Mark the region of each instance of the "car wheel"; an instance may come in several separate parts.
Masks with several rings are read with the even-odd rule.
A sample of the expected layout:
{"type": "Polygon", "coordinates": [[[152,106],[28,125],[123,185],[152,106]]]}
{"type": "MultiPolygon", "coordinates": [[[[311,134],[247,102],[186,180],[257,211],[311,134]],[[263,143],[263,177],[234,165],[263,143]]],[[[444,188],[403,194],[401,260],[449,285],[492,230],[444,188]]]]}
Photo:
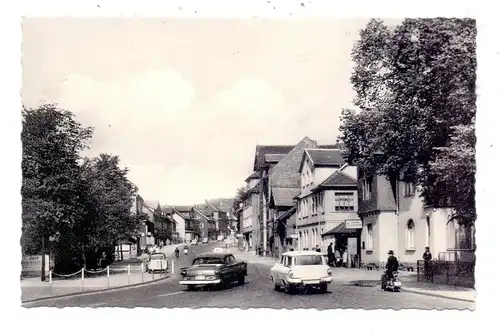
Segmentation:
{"type": "Polygon", "coordinates": [[[245,275],[241,274],[239,278],[238,279],[238,284],[240,285],[244,285],[245,283],[245,275]]]}
{"type": "Polygon", "coordinates": [[[295,286],[294,286],[291,284],[285,284],[285,292],[288,294],[294,294],[296,290],[295,286]]]}
{"type": "Polygon", "coordinates": [[[328,290],[328,285],[327,283],[323,283],[319,285],[320,292],[322,293],[326,293],[328,290]]]}

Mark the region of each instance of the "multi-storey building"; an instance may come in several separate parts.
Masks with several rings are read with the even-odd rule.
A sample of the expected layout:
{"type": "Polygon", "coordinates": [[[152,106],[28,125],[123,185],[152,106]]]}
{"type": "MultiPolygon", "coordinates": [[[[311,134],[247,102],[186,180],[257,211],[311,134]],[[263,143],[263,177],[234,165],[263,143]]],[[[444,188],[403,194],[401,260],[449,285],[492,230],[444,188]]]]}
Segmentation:
{"type": "Polygon", "coordinates": [[[346,164],[339,149],[308,149],[304,152],[300,167],[300,193],[297,197],[297,219],[298,245],[300,249],[312,249],[318,246],[325,252],[330,242],[341,251],[347,251],[352,258],[359,257],[359,246],[360,232],[361,222],[357,215],[357,175],[356,168],[346,164]]]}
{"type": "Polygon", "coordinates": [[[454,211],[450,208],[439,208],[428,206],[420,196],[419,191],[412,183],[399,180],[390,181],[384,176],[375,176],[359,170],[358,182],[359,194],[359,214],[363,222],[362,241],[362,265],[383,266],[387,258],[387,251],[393,250],[401,263],[409,267],[414,267],[417,261],[421,259],[427,245],[435,259],[452,260],[459,258],[463,260],[473,260],[475,244],[473,227],[467,228],[461,226],[454,220],[449,221],[454,211]]]}

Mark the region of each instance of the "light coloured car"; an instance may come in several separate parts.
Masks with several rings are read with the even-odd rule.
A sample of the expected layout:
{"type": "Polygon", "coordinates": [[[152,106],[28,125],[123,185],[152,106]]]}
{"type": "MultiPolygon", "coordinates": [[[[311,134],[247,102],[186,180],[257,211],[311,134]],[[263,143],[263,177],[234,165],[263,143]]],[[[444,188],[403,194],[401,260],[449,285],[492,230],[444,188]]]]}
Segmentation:
{"type": "Polygon", "coordinates": [[[152,273],[158,271],[162,271],[166,272],[168,263],[167,264],[167,259],[164,253],[158,252],[150,255],[149,259],[146,264],[147,270],[148,273],[152,273]]]}
{"type": "Polygon", "coordinates": [[[216,248],[214,248],[213,252],[216,253],[221,253],[226,252],[225,249],[218,247],[216,248]]]}
{"type": "Polygon", "coordinates": [[[328,266],[324,257],[321,253],[314,251],[292,251],[281,254],[280,262],[275,264],[270,270],[271,280],[276,291],[282,288],[288,293],[292,293],[298,289],[310,286],[319,288],[321,292],[327,292],[328,286],[332,281],[332,269],[328,266]]]}

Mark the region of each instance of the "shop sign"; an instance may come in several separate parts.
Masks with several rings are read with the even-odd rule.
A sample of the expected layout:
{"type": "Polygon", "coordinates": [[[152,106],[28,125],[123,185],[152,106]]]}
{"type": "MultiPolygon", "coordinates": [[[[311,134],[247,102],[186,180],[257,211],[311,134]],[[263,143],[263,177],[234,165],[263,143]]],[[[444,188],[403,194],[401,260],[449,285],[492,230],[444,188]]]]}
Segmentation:
{"type": "Polygon", "coordinates": [[[345,223],[346,229],[362,229],[362,221],[360,220],[346,220],[345,223]]]}

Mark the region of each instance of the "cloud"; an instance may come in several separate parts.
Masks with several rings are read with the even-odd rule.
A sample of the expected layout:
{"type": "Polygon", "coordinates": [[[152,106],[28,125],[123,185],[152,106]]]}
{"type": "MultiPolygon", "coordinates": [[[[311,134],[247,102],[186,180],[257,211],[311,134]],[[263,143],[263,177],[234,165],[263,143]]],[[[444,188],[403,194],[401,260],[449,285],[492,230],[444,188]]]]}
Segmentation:
{"type": "Polygon", "coordinates": [[[147,199],[158,200],[165,204],[189,204],[200,202],[209,197],[231,196],[252,170],[255,144],[288,144],[298,142],[304,135],[315,136],[306,132],[325,120],[320,119],[310,122],[304,121],[298,116],[304,112],[303,106],[287,105],[282,92],[274,88],[266,81],[257,77],[241,79],[217,93],[208,101],[196,100],[196,93],[194,85],[174,69],[155,72],[141,72],[120,82],[95,81],[87,77],[70,76],[61,87],[62,97],[59,102],[60,106],[72,110],[81,122],[95,127],[91,154],[96,155],[102,151],[119,155],[123,165],[130,169],[129,177],[139,188],[142,195],[147,199]]]}

